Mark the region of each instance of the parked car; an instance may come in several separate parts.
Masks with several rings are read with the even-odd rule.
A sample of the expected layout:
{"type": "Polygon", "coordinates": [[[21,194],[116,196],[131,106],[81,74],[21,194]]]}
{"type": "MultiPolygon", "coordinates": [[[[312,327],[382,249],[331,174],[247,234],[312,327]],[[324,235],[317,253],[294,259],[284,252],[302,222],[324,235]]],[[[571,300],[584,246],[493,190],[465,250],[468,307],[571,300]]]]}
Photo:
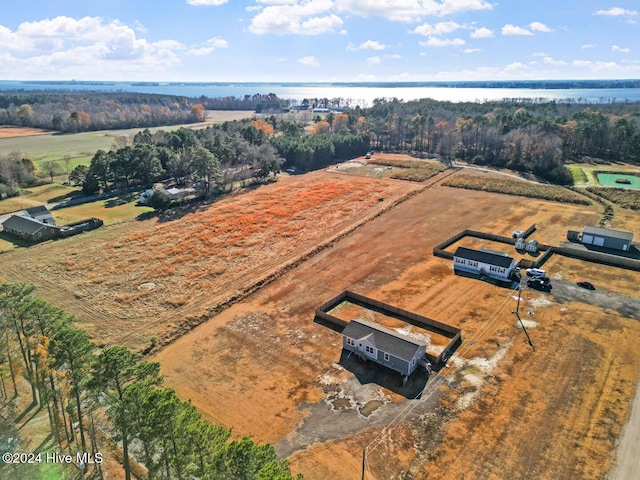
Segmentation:
{"type": "Polygon", "coordinates": [[[534,289],[548,292],[551,290],[552,286],[549,282],[545,282],[538,278],[534,278],[527,281],[527,286],[534,289]]]}
{"type": "Polygon", "coordinates": [[[592,283],[588,281],[581,280],[576,282],[578,286],[582,287],[583,288],[591,290],[595,290],[595,286],[592,283]]]}
{"type": "Polygon", "coordinates": [[[541,269],[533,268],[528,268],[530,269],[526,269],[526,272],[529,277],[533,277],[533,278],[546,276],[546,271],[541,269]]]}

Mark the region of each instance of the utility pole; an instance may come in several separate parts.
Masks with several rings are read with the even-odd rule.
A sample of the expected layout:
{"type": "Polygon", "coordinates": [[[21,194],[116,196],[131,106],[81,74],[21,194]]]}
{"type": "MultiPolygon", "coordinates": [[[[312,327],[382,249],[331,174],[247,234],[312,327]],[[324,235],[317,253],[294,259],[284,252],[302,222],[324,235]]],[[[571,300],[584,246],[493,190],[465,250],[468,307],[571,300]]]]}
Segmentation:
{"type": "Polygon", "coordinates": [[[364,480],[365,480],[365,471],[366,453],[366,448],[364,448],[362,452],[362,474],[361,479],[364,480]]]}
{"type": "Polygon", "coordinates": [[[519,283],[518,288],[518,293],[517,308],[515,312],[516,315],[518,319],[527,338],[528,343],[532,348],[534,352],[535,348],[525,327],[519,314],[519,309],[521,297],[521,291],[522,285],[523,284],[519,283]]]}

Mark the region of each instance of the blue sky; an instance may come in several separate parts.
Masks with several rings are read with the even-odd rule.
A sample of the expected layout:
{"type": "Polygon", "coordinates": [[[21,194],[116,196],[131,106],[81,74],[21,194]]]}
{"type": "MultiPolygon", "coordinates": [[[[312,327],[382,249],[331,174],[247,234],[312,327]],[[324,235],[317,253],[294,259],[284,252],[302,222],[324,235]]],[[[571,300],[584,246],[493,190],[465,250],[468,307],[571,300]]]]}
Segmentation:
{"type": "Polygon", "coordinates": [[[560,79],[640,79],[640,1],[634,0],[591,1],[587,0],[130,0],[3,0],[0,15],[0,80],[128,80],[173,81],[416,81],[560,79]]]}

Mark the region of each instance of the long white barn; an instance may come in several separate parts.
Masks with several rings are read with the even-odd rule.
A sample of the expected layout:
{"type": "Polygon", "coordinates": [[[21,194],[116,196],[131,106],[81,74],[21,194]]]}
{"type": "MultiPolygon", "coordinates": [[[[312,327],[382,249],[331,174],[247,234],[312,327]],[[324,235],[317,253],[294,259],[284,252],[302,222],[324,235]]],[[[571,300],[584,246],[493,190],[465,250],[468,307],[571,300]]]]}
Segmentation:
{"type": "Polygon", "coordinates": [[[454,270],[459,271],[482,275],[499,280],[508,281],[513,273],[516,265],[516,260],[508,256],[479,250],[475,250],[463,247],[459,247],[454,254],[454,270]]]}

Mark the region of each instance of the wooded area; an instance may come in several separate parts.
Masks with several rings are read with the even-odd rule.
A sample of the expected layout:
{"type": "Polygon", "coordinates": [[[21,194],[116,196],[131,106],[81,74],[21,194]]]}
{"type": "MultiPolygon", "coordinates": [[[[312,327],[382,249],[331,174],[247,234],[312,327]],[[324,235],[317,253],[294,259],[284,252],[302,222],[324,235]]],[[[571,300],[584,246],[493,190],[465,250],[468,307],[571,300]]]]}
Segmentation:
{"type": "Polygon", "coordinates": [[[47,129],[64,133],[72,133],[95,130],[171,125],[201,121],[205,120],[203,107],[185,97],[166,95],[157,95],[123,92],[112,93],[92,91],[37,91],[17,90],[0,92],[0,125],[14,125],[47,129]]]}
{"type": "MultiPolygon", "coordinates": [[[[84,453],[97,454],[106,450],[105,442],[114,441],[121,445],[124,471],[126,480],[132,479],[132,456],[145,466],[148,480],[177,478],[188,479],[293,479],[287,461],[278,461],[272,445],[256,445],[250,439],[230,440],[230,429],[208,423],[190,402],[180,400],[172,389],[163,388],[158,362],[140,361],[139,356],[125,347],[111,346],[100,348],[89,340],[87,333],[73,326],[73,318],[35,295],[33,285],[21,283],[5,283],[0,286],[0,327],[3,333],[0,342],[0,402],[5,408],[3,418],[20,415],[16,408],[18,397],[22,394],[18,380],[21,375],[30,385],[31,401],[30,409],[46,409],[51,433],[58,448],[67,454],[84,453]],[[105,438],[104,431],[110,432],[109,438],[105,438]]],[[[0,441],[16,452],[26,451],[13,438],[19,438],[19,433],[12,428],[2,428],[0,441]]],[[[36,463],[32,465],[20,465],[21,474],[30,474],[23,469],[31,468],[32,478],[37,478],[40,466],[36,463]]],[[[101,462],[89,467],[88,475],[102,479],[101,462]]],[[[13,465],[3,462],[0,466],[0,476],[7,479],[13,465]]]]}

